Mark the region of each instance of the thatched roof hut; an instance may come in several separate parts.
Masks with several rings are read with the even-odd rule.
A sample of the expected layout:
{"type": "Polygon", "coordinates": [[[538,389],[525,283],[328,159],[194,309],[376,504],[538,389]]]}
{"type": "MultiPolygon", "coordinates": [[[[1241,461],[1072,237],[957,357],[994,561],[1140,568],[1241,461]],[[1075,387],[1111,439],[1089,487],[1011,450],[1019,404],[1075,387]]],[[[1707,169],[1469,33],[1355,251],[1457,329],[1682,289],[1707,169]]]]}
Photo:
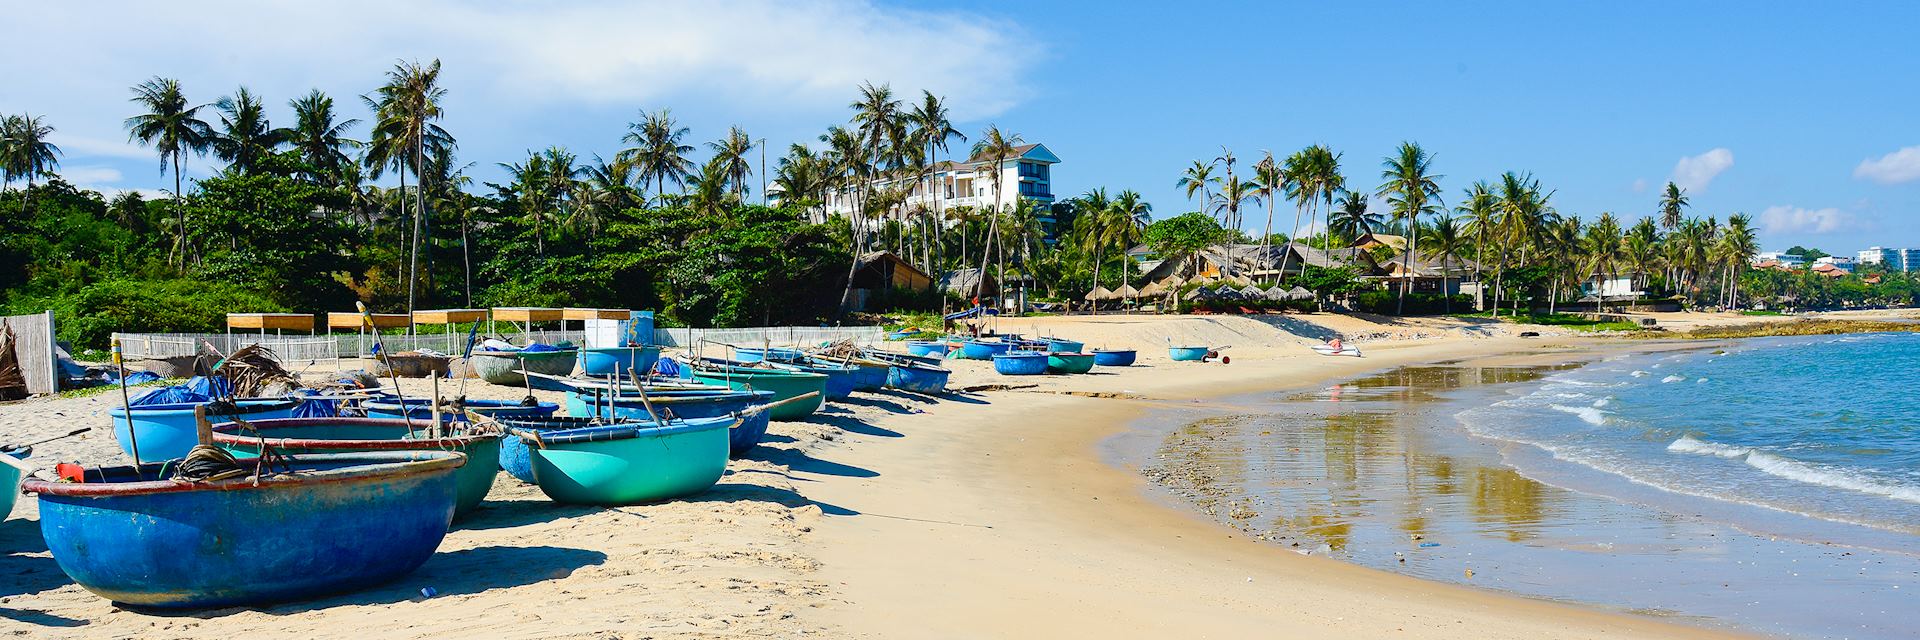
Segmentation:
{"type": "Polygon", "coordinates": [[[1100,301],[1113,299],[1114,293],[1102,286],[1097,285],[1094,289],[1085,295],[1084,299],[1091,301],[1100,301]]]}

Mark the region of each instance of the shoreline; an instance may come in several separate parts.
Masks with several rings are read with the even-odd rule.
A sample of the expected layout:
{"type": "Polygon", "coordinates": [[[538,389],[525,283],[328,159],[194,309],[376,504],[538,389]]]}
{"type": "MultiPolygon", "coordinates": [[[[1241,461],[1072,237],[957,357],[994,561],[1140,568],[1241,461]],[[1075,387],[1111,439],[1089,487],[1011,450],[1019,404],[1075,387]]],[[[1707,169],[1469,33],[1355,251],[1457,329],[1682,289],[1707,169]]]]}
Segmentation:
{"type": "MultiPolygon", "coordinates": [[[[1419,638],[1471,634],[1480,637],[1740,637],[1733,633],[1598,608],[1398,575],[1328,558],[1293,555],[1152,495],[1153,486],[1134,469],[1114,465],[1103,449],[1156,406],[1179,406],[1240,393],[1296,389],[1395,367],[1465,357],[1591,358],[1595,341],[1497,341],[1381,345],[1367,359],[1340,362],[1281,356],[1272,366],[1274,377],[1235,383],[1212,376],[1135,391],[1146,399],[1091,399],[1062,396],[1029,405],[1020,418],[1036,422],[1067,415],[1077,418],[1071,427],[1029,431],[1011,442],[1004,432],[944,434],[938,445],[948,460],[906,454],[941,490],[938,497],[975,524],[996,523],[1043,535],[983,534],[984,529],[872,523],[859,528],[830,517],[819,527],[823,577],[847,587],[848,607],[835,607],[830,626],[873,638],[923,634],[930,626],[952,636],[1058,634],[1132,637],[1174,632],[1210,637],[1260,635],[1352,636],[1410,633],[1419,638]],[[954,453],[984,462],[962,486],[954,453]],[[933,585],[913,579],[925,575],[947,576],[933,585]],[[1021,576],[980,570],[983,562],[1021,576]],[[1071,613],[1051,604],[1066,601],[1081,607],[1071,613]]],[[[851,500],[861,492],[829,483],[821,487],[822,501],[851,500]]],[[[862,484],[866,499],[900,509],[908,504],[870,493],[898,480],[862,484]]]]}

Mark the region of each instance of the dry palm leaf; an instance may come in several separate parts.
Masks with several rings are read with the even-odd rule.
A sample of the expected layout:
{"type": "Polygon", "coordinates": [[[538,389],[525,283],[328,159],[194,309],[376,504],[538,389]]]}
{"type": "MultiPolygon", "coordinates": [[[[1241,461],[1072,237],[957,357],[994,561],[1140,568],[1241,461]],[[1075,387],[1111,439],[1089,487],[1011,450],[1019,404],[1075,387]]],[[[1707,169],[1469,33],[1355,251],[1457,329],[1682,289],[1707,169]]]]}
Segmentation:
{"type": "Polygon", "coordinates": [[[258,397],[264,394],[278,395],[300,386],[297,377],[283,368],[272,350],[256,344],[241,348],[223,360],[213,373],[226,378],[232,383],[235,397],[258,397]]]}

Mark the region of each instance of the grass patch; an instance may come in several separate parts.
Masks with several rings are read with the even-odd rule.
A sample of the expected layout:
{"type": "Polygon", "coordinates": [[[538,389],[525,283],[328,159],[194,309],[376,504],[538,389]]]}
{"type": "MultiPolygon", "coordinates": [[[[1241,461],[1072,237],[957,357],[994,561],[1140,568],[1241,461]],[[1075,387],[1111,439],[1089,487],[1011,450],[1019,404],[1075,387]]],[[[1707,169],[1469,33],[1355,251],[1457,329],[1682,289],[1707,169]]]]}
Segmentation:
{"type": "MultiPolygon", "coordinates": [[[[120,385],[116,383],[85,388],[64,390],[57,394],[62,398],[83,398],[118,391],[120,385]]],[[[165,379],[141,384],[129,385],[130,397],[133,389],[158,387],[182,384],[186,380],[174,378],[176,379],[165,379]]]]}
{"type": "Polygon", "coordinates": [[[1455,317],[1468,318],[1494,318],[1503,322],[1550,326],[1585,332],[1614,331],[1638,331],[1642,329],[1638,324],[1628,321],[1612,321],[1594,320],[1574,313],[1532,314],[1517,316],[1507,315],[1493,316],[1491,311],[1451,314],[1455,317]]]}
{"type": "Polygon", "coordinates": [[[1747,316],[1782,316],[1787,315],[1781,312],[1770,310],[1741,310],[1738,315],[1747,316]]]}

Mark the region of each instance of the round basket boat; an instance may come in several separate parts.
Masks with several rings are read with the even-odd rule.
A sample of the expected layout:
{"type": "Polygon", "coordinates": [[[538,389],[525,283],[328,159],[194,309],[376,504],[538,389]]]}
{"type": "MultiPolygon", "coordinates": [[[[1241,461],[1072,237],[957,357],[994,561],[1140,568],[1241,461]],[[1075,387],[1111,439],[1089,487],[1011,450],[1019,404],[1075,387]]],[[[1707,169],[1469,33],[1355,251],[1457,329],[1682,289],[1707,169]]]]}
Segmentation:
{"type": "Polygon", "coordinates": [[[698,493],[714,485],[724,473],[728,458],[728,430],[737,421],[733,416],[670,422],[665,426],[618,425],[536,433],[516,432],[517,437],[534,439],[531,455],[534,475],[541,491],[557,502],[577,504],[618,505],[664,500],[698,493]]]}
{"type": "Polygon", "coordinates": [[[1040,338],[1038,341],[1044,344],[1044,350],[1051,353],[1078,353],[1082,351],[1085,346],[1083,342],[1057,338],[1040,338]]]}
{"type": "Polygon", "coordinates": [[[991,360],[994,356],[1006,353],[1013,348],[1013,343],[1001,341],[970,340],[962,344],[961,353],[967,359],[991,360]]]}
{"type": "Polygon", "coordinates": [[[951,373],[949,369],[911,362],[902,362],[889,366],[887,387],[918,393],[931,394],[943,393],[951,373]]]}
{"type": "Polygon", "coordinates": [[[1069,374],[1081,374],[1088,373],[1095,365],[1095,354],[1083,353],[1049,353],[1047,357],[1047,370],[1052,373],[1069,374]]]}
{"type": "Polygon", "coordinates": [[[921,356],[939,356],[944,355],[947,350],[948,344],[942,341],[906,341],[906,348],[909,354],[921,356]]]}
{"type": "Polygon", "coordinates": [[[820,394],[810,399],[793,402],[770,409],[768,413],[773,421],[793,421],[805,419],[824,405],[828,375],[793,371],[731,367],[699,367],[692,372],[693,379],[706,384],[723,385],[736,390],[758,390],[774,392],[773,401],[781,401],[811,393],[820,394]]]}
{"type": "MultiPolygon", "coordinates": [[[[171,403],[132,407],[131,425],[125,408],[115,407],[108,410],[115,436],[122,450],[131,457],[136,439],[140,452],[139,461],[143,463],[164,461],[182,458],[197,444],[195,409],[205,403],[171,403]]],[[[291,417],[297,401],[283,399],[251,399],[234,402],[238,409],[233,415],[245,420],[284,418],[291,417]]],[[[228,415],[208,415],[209,422],[216,424],[230,422],[228,415]]]]}
{"type": "MultiPolygon", "coordinates": [[[[531,381],[519,371],[523,366],[527,372],[556,376],[565,376],[571,374],[576,364],[577,349],[561,349],[553,351],[525,352],[521,351],[474,351],[469,359],[469,365],[478,377],[489,383],[510,386],[524,386],[531,381]]],[[[539,382],[534,382],[534,386],[540,386],[539,382]]]]}
{"type": "Polygon", "coordinates": [[[651,403],[654,411],[663,419],[694,419],[737,416],[742,420],[730,430],[729,439],[730,456],[742,456],[762,441],[769,426],[771,410],[757,411],[753,408],[775,401],[775,392],[762,390],[750,392],[730,390],[721,394],[656,395],[651,392],[644,402],[637,394],[623,395],[610,400],[604,400],[599,408],[601,416],[610,416],[616,419],[650,423],[656,415],[647,411],[647,404],[651,403]]]}
{"type": "MultiPolygon", "coordinates": [[[[22,472],[12,465],[0,464],[0,493],[4,493],[0,498],[0,521],[4,521],[10,513],[19,495],[19,484],[22,478],[22,472]]],[[[8,455],[20,460],[26,459],[32,450],[27,449],[0,451],[0,455],[8,455]]]]}
{"type": "Polygon", "coordinates": [[[1038,375],[1043,374],[1047,371],[1048,363],[1048,355],[1042,352],[1028,351],[1014,351],[993,356],[994,370],[1001,375],[1038,375]]]}
{"type": "Polygon", "coordinates": [[[162,464],[88,469],[82,482],[48,482],[30,478],[21,489],[38,495],[42,537],[60,568],[83,588],[117,603],[158,608],[208,608],[281,602],[355,590],[392,580],[419,567],[436,551],[452,520],[457,492],[455,474],[467,457],[459,453],[436,451],[391,451],[290,457],[286,473],[266,473],[256,485],[251,475],[210,482],[179,482],[162,478],[162,464]]]}
{"type": "Polygon", "coordinates": [[[479,505],[489,493],[498,470],[500,432],[461,423],[440,429],[434,434],[423,421],[410,424],[403,420],[334,417],[330,418],[293,418],[252,421],[245,426],[233,424],[215,426],[214,443],[242,458],[258,455],[263,438],[267,446],[283,454],[366,452],[371,451],[453,451],[465,454],[470,458],[457,474],[458,499],[454,516],[463,515],[479,505]]]}
{"type": "Polygon", "coordinates": [[[1205,359],[1211,348],[1204,346],[1188,346],[1186,347],[1169,347],[1169,354],[1171,360],[1178,361],[1200,361],[1205,359]]]}
{"type": "Polygon", "coordinates": [[[578,361],[582,372],[590,376],[628,375],[636,372],[643,375],[650,371],[660,356],[659,347],[646,346],[644,347],[605,347],[587,348],[579,350],[578,361]]]}
{"type": "MultiPolygon", "coordinates": [[[[561,431],[604,426],[615,426],[627,424],[628,420],[581,417],[537,416],[533,417],[508,417],[498,420],[503,427],[529,432],[561,431]]],[[[499,462],[501,470],[527,484],[536,484],[531,459],[530,449],[522,438],[509,436],[501,439],[499,462]]]]}
{"type": "Polygon", "coordinates": [[[1094,361],[1097,366],[1112,367],[1131,366],[1136,361],[1137,352],[1133,350],[1093,350],[1094,361]]]}

